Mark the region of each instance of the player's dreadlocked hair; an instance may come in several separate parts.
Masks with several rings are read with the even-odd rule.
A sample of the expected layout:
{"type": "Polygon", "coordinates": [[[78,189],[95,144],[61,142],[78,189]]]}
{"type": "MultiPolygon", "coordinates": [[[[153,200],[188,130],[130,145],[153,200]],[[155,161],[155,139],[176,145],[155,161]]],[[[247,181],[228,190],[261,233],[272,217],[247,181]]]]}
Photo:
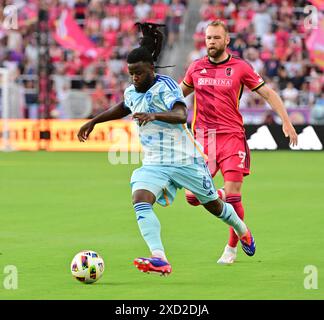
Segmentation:
{"type": "Polygon", "coordinates": [[[137,48],[131,51],[127,57],[127,63],[136,63],[141,61],[150,63],[153,65],[157,60],[162,48],[163,34],[158,28],[159,27],[166,26],[161,24],[147,23],[139,23],[139,22],[134,25],[138,26],[140,31],[142,32],[143,36],[140,40],[140,47],[137,48]]]}

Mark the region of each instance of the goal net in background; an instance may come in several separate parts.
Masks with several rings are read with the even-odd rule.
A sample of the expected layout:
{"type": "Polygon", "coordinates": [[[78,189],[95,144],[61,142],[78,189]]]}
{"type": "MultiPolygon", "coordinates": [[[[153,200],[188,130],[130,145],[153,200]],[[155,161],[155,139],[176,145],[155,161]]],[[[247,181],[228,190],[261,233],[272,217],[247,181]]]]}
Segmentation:
{"type": "Polygon", "coordinates": [[[5,68],[0,68],[0,85],[1,90],[0,91],[0,112],[1,116],[0,129],[0,151],[11,151],[12,147],[10,141],[10,125],[9,121],[10,117],[9,94],[10,94],[9,74],[9,70],[5,68]]]}
{"type": "MultiPolygon", "coordinates": [[[[92,113],[93,107],[90,93],[81,90],[69,89],[62,100],[60,110],[62,117],[50,119],[45,118],[43,114],[41,114],[37,111],[36,117],[25,118],[24,109],[26,106],[24,99],[24,94],[26,91],[20,83],[13,80],[14,77],[7,68],[0,68],[0,151],[4,151],[27,150],[31,151],[42,150],[48,150],[50,141],[51,134],[50,129],[52,121],[63,121],[73,119],[84,119],[89,117],[92,113]]],[[[65,128],[63,123],[62,130],[65,128]]],[[[39,103],[37,107],[39,111],[39,103]]]]}
{"type": "Polygon", "coordinates": [[[82,119],[86,118],[90,116],[92,112],[92,103],[90,94],[86,92],[84,92],[80,90],[69,90],[69,91],[66,96],[62,101],[62,113],[64,114],[64,118],[69,119],[82,119]]]}
{"type": "Polygon", "coordinates": [[[0,68],[0,151],[9,151],[16,150],[12,138],[12,128],[11,124],[13,119],[20,119],[24,118],[22,105],[24,105],[22,87],[17,83],[13,79],[13,75],[8,68],[0,68]]]}

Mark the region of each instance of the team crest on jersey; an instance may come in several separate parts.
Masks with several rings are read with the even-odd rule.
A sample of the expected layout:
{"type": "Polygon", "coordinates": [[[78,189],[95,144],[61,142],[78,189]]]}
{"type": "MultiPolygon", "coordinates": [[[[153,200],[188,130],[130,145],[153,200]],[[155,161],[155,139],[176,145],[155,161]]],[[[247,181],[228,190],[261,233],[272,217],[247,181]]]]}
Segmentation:
{"type": "Polygon", "coordinates": [[[231,76],[233,75],[234,71],[231,67],[227,67],[229,68],[226,68],[225,72],[226,76],[230,77],[231,76]]]}
{"type": "Polygon", "coordinates": [[[145,96],[147,102],[149,105],[152,101],[152,93],[151,92],[147,92],[145,96]]]}

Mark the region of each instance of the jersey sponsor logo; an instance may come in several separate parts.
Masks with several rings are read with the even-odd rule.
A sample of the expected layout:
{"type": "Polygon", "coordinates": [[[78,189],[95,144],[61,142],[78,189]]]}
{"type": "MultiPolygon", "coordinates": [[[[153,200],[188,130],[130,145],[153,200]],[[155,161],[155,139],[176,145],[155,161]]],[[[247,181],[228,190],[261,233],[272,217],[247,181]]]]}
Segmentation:
{"type": "Polygon", "coordinates": [[[301,132],[298,136],[298,142],[297,146],[291,146],[289,147],[293,150],[322,150],[323,146],[313,127],[311,126],[307,126],[307,127],[303,129],[302,134],[301,132]]]}
{"type": "Polygon", "coordinates": [[[214,86],[227,87],[231,87],[233,82],[232,79],[213,78],[198,78],[198,85],[205,86],[203,85],[214,86]]]}

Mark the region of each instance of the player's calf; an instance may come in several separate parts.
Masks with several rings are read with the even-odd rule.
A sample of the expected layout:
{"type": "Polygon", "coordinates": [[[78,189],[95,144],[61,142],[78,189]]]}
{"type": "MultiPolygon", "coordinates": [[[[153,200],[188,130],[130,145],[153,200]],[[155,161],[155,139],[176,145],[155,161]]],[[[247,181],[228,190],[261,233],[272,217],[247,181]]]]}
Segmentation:
{"type": "MultiPolygon", "coordinates": [[[[185,194],[187,202],[191,205],[193,206],[197,206],[201,204],[194,194],[190,191],[189,190],[185,190],[185,194]]],[[[226,196],[225,193],[224,188],[219,188],[221,189],[217,189],[217,193],[220,199],[224,201],[226,200],[226,196]]]]}
{"type": "Polygon", "coordinates": [[[215,200],[204,204],[204,207],[211,213],[216,216],[220,219],[225,223],[232,227],[240,238],[246,235],[248,235],[248,242],[250,246],[250,242],[251,238],[248,233],[248,229],[246,225],[239,217],[231,204],[223,202],[223,201],[219,198],[215,200]]]}

